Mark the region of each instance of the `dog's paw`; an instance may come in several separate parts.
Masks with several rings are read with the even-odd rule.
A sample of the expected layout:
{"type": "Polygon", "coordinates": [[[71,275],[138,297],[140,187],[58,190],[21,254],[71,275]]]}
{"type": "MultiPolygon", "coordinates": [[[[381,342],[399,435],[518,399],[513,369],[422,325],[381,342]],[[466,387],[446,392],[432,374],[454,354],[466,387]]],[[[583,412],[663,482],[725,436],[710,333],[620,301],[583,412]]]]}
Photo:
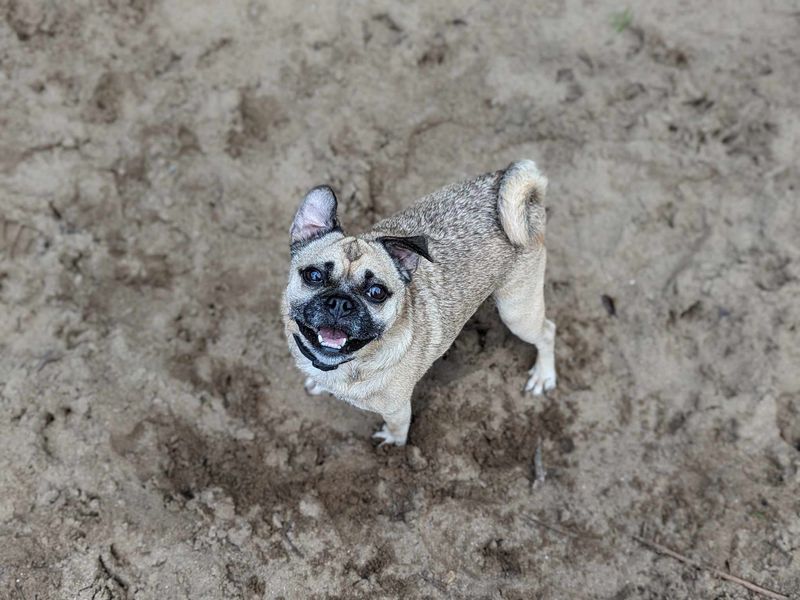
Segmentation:
{"type": "Polygon", "coordinates": [[[320,395],[328,392],[321,386],[311,377],[307,377],[304,384],[305,389],[308,394],[313,395],[320,395]]]}
{"type": "Polygon", "coordinates": [[[396,436],[389,431],[388,427],[384,424],[383,428],[372,436],[373,438],[382,440],[378,447],[381,447],[387,444],[393,444],[399,446],[405,446],[407,436],[405,435],[401,437],[396,436]]]}
{"type": "Polygon", "coordinates": [[[529,372],[530,376],[525,387],[525,392],[531,392],[535,395],[540,395],[548,391],[555,389],[557,382],[557,376],[554,368],[542,368],[541,361],[537,361],[537,363],[529,372]]]}

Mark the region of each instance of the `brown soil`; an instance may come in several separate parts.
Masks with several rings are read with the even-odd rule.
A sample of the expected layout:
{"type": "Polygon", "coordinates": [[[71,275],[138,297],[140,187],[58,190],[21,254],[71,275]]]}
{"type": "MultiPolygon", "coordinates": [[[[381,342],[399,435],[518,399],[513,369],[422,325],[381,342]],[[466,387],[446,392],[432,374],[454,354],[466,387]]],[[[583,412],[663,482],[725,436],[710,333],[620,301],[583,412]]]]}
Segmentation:
{"type": "Polygon", "coordinates": [[[753,598],[746,589],[652,552],[632,539],[635,534],[793,597],[800,597],[800,171],[800,44],[800,13],[792,2],[642,2],[623,15],[624,4],[563,2],[351,4],[249,1],[204,3],[189,0],[1,1],[0,38],[0,597],[19,599],[332,598],[753,598]],[[338,189],[345,225],[360,229],[442,185],[524,158],[535,158],[550,176],[547,303],[558,330],[559,389],[543,400],[520,393],[535,352],[504,329],[491,305],[483,307],[416,390],[410,447],[377,449],[369,439],[380,418],[325,397],[307,397],[284,340],[278,303],[288,268],[287,224],[304,190],[321,182],[338,189]],[[539,445],[548,478],[535,484],[534,456],[539,445]]]}

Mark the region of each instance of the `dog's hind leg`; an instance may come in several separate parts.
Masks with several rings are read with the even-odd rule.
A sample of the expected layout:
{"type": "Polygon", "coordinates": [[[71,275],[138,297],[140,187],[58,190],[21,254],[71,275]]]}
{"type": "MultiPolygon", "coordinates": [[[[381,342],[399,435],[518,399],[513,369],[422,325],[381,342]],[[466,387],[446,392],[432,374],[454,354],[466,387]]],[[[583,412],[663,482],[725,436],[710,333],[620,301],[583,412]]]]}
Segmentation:
{"type": "Polygon", "coordinates": [[[546,249],[542,244],[521,255],[501,286],[494,294],[501,319],[515,335],[524,341],[535,345],[537,349],[537,359],[535,365],[530,369],[525,391],[531,391],[537,395],[555,388],[557,379],[555,365],[554,345],[556,325],[545,317],[544,280],[546,261],[546,249]]]}

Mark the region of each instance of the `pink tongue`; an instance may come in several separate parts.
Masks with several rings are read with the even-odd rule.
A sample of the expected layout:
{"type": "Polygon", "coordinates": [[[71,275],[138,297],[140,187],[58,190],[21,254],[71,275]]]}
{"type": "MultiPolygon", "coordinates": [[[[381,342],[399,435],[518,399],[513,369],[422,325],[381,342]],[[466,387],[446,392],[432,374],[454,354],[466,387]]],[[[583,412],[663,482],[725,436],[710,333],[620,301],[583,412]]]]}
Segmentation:
{"type": "Polygon", "coordinates": [[[345,343],[347,339],[347,335],[343,331],[328,327],[323,327],[319,329],[319,334],[324,342],[330,344],[339,346],[345,343]]]}

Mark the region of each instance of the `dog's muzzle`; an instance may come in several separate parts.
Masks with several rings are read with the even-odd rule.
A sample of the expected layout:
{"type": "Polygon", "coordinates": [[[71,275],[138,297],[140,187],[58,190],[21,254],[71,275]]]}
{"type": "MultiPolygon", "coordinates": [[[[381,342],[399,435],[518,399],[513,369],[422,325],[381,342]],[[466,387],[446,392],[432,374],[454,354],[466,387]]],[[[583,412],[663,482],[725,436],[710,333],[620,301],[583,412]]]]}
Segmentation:
{"type": "Polygon", "coordinates": [[[306,346],[298,334],[293,334],[293,337],[301,353],[304,356],[309,359],[314,367],[322,371],[329,371],[337,369],[342,364],[352,361],[355,357],[352,356],[334,364],[321,363],[311,349],[306,346]]]}

